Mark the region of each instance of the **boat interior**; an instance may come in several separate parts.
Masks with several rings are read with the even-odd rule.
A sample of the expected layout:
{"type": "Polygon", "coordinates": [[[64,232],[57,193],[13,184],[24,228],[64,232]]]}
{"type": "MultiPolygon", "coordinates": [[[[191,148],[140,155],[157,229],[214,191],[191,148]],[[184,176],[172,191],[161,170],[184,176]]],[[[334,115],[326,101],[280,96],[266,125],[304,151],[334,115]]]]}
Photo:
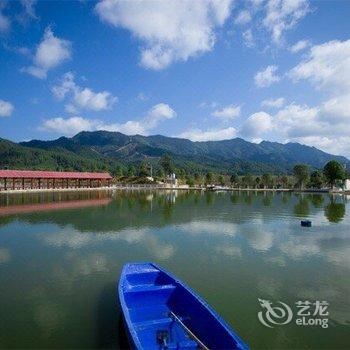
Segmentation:
{"type": "Polygon", "coordinates": [[[240,347],[212,313],[188,290],[180,283],[162,271],[150,264],[138,265],[126,271],[123,287],[124,298],[131,322],[141,344],[153,349],[198,349],[221,348],[240,349],[240,347]]]}

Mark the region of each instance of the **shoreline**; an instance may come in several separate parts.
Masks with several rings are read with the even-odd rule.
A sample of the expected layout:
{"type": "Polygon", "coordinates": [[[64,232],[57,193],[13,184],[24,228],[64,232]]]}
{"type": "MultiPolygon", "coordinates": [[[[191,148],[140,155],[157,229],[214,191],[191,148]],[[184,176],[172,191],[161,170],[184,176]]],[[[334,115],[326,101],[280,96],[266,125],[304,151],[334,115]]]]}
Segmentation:
{"type": "Polygon", "coordinates": [[[15,189],[1,190],[0,194],[13,194],[36,193],[68,192],[104,191],[127,190],[171,190],[175,191],[180,190],[180,191],[187,190],[218,192],[278,192],[305,193],[321,193],[340,194],[349,195],[350,191],[315,190],[310,189],[300,190],[280,188],[281,189],[266,189],[244,188],[232,188],[226,187],[214,189],[208,189],[203,187],[171,186],[157,186],[143,185],[124,185],[96,187],[92,188],[87,187],[75,188],[68,188],[30,189],[15,189]]]}

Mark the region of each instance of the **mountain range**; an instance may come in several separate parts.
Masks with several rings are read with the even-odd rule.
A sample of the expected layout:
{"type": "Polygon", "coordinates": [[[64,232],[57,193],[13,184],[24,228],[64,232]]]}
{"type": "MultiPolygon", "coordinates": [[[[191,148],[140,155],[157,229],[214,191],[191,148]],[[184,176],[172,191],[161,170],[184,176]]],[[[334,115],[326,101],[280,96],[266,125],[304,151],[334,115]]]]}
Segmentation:
{"type": "Polygon", "coordinates": [[[70,138],[64,137],[49,141],[34,140],[27,142],[16,143],[0,138],[0,168],[63,170],[90,171],[104,170],[114,173],[131,165],[138,167],[141,161],[149,162],[157,169],[160,157],[164,154],[170,154],[176,167],[181,168],[190,173],[211,171],[218,172],[243,174],[249,172],[259,174],[266,172],[276,173],[291,173],[294,165],[302,163],[307,164],[312,168],[321,168],[330,160],[335,159],[349,167],[350,162],[346,157],[331,155],[316,148],[296,143],[289,143],[283,144],[275,142],[263,141],[258,144],[249,142],[240,138],[218,141],[195,142],[185,139],[168,137],[160,135],[146,136],[136,135],[130,136],[117,132],[99,131],[87,132],[83,131],[70,138]]]}

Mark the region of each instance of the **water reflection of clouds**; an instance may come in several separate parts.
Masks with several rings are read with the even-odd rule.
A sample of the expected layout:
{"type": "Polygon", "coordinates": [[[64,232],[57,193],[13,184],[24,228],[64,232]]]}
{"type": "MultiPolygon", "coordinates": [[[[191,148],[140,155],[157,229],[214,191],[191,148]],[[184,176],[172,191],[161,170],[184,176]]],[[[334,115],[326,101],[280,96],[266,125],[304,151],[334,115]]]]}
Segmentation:
{"type": "Polygon", "coordinates": [[[184,231],[192,234],[201,234],[222,235],[235,236],[237,229],[237,225],[232,223],[216,220],[211,221],[192,221],[188,223],[174,226],[178,230],[184,231]]]}
{"type": "Polygon", "coordinates": [[[350,266],[350,238],[347,233],[345,225],[336,232],[330,231],[328,226],[321,225],[312,231],[301,228],[299,232],[295,229],[295,225],[299,225],[297,221],[293,221],[288,224],[284,223],[284,229],[281,229],[281,225],[264,220],[261,216],[241,224],[235,224],[227,222],[215,220],[192,221],[186,224],[173,226],[178,230],[191,234],[202,235],[215,235],[220,241],[215,247],[215,252],[233,257],[242,256],[244,241],[255,251],[265,253],[264,261],[281,266],[286,266],[286,258],[297,260],[308,259],[312,256],[319,256],[336,265],[343,265],[350,266]],[[227,237],[233,238],[228,241],[227,237]]]}
{"type": "Polygon", "coordinates": [[[329,318],[337,323],[345,326],[349,326],[349,302],[343,302],[349,300],[348,296],[350,292],[348,284],[342,290],[337,286],[326,283],[320,281],[312,287],[308,286],[309,287],[291,289],[295,295],[297,300],[324,300],[330,302],[329,313],[329,318]]]}
{"type": "Polygon", "coordinates": [[[219,245],[215,247],[215,251],[219,254],[223,254],[229,257],[241,257],[242,255],[242,251],[239,247],[232,245],[219,245]]]}
{"type": "Polygon", "coordinates": [[[248,223],[242,224],[241,231],[244,237],[248,242],[251,248],[255,250],[265,252],[271,249],[273,245],[274,239],[274,234],[270,230],[269,226],[264,224],[263,218],[254,218],[248,223]]]}
{"type": "Polygon", "coordinates": [[[347,232],[343,231],[334,232],[330,232],[324,229],[317,231],[319,232],[305,230],[305,233],[297,236],[291,235],[286,236],[284,241],[280,243],[278,247],[280,251],[290,258],[296,260],[307,258],[311,256],[319,256],[323,257],[328,261],[336,265],[341,265],[345,267],[350,267],[350,238],[347,232]],[[333,243],[337,241],[337,245],[333,243]]]}
{"type": "Polygon", "coordinates": [[[175,230],[180,231],[194,235],[214,235],[217,239],[221,236],[224,240],[226,237],[225,243],[220,243],[215,245],[214,250],[218,255],[222,254],[228,257],[233,258],[240,258],[242,254],[241,248],[237,246],[239,244],[232,240],[232,238],[236,237],[237,228],[237,224],[221,221],[215,220],[209,221],[192,221],[188,223],[174,226],[175,230]],[[231,239],[228,242],[227,238],[231,239]]]}
{"type": "Polygon", "coordinates": [[[70,294],[74,289],[74,284],[78,281],[88,276],[94,275],[109,274],[112,265],[107,254],[103,254],[99,252],[90,253],[73,250],[66,253],[62,254],[58,263],[53,264],[51,273],[54,277],[56,281],[60,281],[62,287],[61,295],[70,294]]]}
{"type": "Polygon", "coordinates": [[[0,264],[9,262],[11,259],[11,254],[9,249],[4,248],[0,248],[0,264]]]}
{"type": "Polygon", "coordinates": [[[270,276],[269,277],[265,276],[258,278],[257,284],[257,288],[262,296],[267,296],[271,298],[273,297],[277,297],[281,294],[280,291],[282,287],[282,283],[276,279],[270,276]]]}
{"type": "Polygon", "coordinates": [[[57,331],[57,327],[63,326],[65,322],[66,314],[61,304],[58,304],[48,300],[43,300],[45,301],[38,305],[34,315],[35,319],[42,331],[41,336],[43,336],[48,339],[53,333],[57,331]]]}
{"type": "Polygon", "coordinates": [[[122,241],[133,245],[142,244],[155,256],[160,259],[169,259],[175,252],[175,247],[171,244],[163,242],[157,237],[154,234],[150,228],[143,228],[141,229],[125,229],[118,231],[101,234],[91,233],[84,233],[74,230],[67,231],[67,230],[44,235],[40,235],[41,240],[47,245],[58,248],[67,247],[73,249],[79,249],[87,246],[91,246],[97,243],[112,242],[122,241]]]}

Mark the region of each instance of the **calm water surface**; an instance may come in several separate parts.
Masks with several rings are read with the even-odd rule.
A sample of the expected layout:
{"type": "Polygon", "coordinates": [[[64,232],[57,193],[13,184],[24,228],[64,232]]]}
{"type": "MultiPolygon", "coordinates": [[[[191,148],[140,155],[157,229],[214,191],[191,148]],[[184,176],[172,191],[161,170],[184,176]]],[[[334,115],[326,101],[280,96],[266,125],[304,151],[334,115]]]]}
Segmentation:
{"type": "Polygon", "coordinates": [[[350,349],[350,201],[346,197],[317,194],[309,194],[164,192],[118,192],[104,192],[16,195],[0,195],[0,348],[125,348],[125,338],[120,322],[120,311],[116,299],[115,286],[124,263],[132,261],[155,261],[180,277],[208,301],[253,349],[350,349]],[[297,326],[294,321],[268,329],[258,321],[258,313],[261,309],[258,298],[276,303],[281,300],[295,310],[297,301],[329,301],[329,327],[311,326],[297,326]],[[311,228],[300,228],[301,218],[309,218],[314,223],[311,228]]]}

